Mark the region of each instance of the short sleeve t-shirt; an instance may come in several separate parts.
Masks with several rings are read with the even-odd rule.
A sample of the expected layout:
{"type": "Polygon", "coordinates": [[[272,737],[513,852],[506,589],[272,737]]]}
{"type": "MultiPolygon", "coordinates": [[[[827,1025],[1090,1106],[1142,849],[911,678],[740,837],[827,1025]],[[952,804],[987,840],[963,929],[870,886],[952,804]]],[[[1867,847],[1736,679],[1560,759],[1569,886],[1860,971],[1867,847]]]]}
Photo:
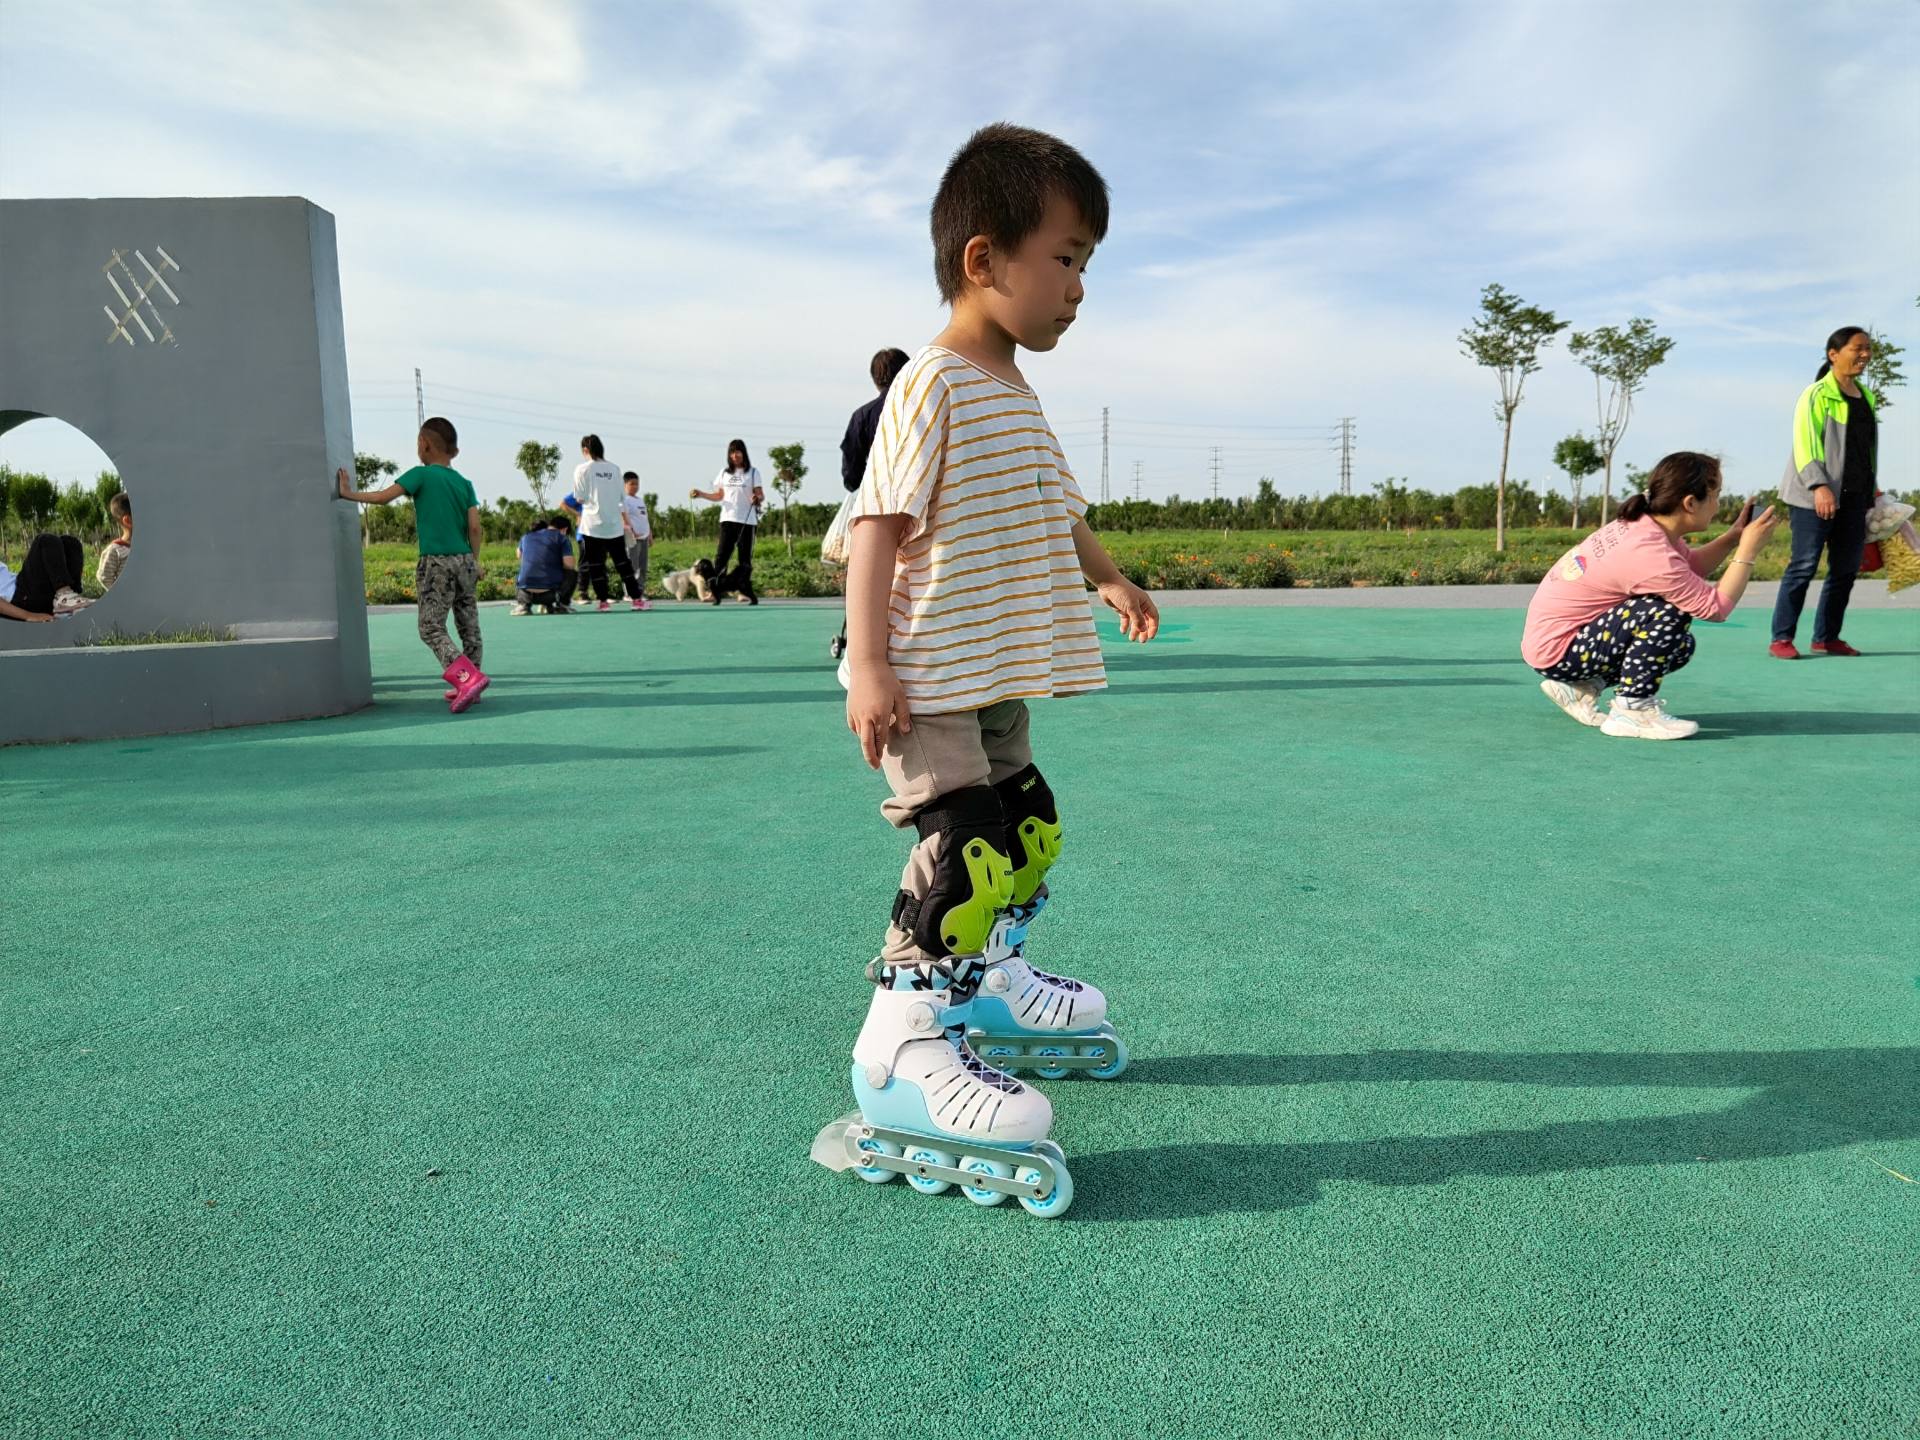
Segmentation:
{"type": "Polygon", "coordinates": [[[1542,579],[1529,605],[1522,640],[1522,659],[1536,669],[1549,669],[1563,659],[1575,633],[1633,595],[1660,595],[1690,616],[1712,622],[1725,621],[1733,608],[1697,570],[1690,547],[1670,537],[1650,515],[1630,521],[1616,520],[1598,529],[1564,555],[1542,579]]]}
{"type": "Polygon", "coordinates": [[[477,496],[470,482],[457,471],[438,465],[420,465],[400,475],[395,482],[414,502],[420,555],[461,555],[471,553],[467,525],[468,511],[478,507],[477,496]]]}
{"type": "Polygon", "coordinates": [[[743,471],[726,470],[720,473],[716,479],[716,487],[721,493],[721,517],[723,521],[748,525],[757,524],[758,514],[753,501],[753,491],[762,485],[757,467],[743,471]]]}
{"type": "Polygon", "coordinates": [[[517,582],[520,588],[535,590],[555,589],[563,585],[565,572],[564,558],[573,554],[572,542],[564,531],[544,527],[525,534],[519,544],[520,567],[517,582]]]}
{"type": "Polygon", "coordinates": [[[851,502],[850,525],[863,516],[905,515],[910,521],[898,554],[889,606],[889,659],[915,713],[952,713],[977,709],[1006,699],[1075,694],[1104,688],[1107,679],[1071,529],[1087,506],[1034,394],[989,373],[945,348],[926,347],[908,364],[888,393],[861,487],[851,502]]]}
{"type": "Polygon", "coordinates": [[[580,530],[583,537],[614,539],[622,536],[621,505],[624,495],[620,468],[607,460],[589,460],[576,467],[573,493],[580,508],[580,530]]]}
{"type": "Polygon", "coordinates": [[[17,577],[6,564],[0,562],[0,599],[10,603],[14,598],[17,586],[17,577]]]}
{"type": "Polygon", "coordinates": [[[638,494],[622,496],[621,507],[634,535],[642,540],[650,538],[650,524],[645,499],[638,494]]]}

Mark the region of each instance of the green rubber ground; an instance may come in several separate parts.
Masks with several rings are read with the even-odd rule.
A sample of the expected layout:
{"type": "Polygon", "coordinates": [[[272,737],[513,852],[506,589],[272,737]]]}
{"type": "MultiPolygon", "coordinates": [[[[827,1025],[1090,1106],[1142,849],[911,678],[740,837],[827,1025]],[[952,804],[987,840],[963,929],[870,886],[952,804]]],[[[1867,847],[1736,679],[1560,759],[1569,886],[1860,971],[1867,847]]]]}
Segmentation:
{"type": "Polygon", "coordinates": [[[0,1434],[11,1436],[1298,1436],[1887,1437],[1920,1434],[1920,918],[1914,903],[1920,612],[1857,612],[1847,631],[1867,659],[1771,662],[1761,615],[1701,629],[1698,659],[1667,691],[1703,736],[1666,746],[1607,738],[1564,719],[1517,660],[1515,612],[1175,610],[1159,643],[1112,654],[1112,692],[1036,708],[1036,750],[1061,800],[1069,841],[1031,958],[1105,986],[1136,1061],[1121,1081],[1050,1084],[1079,1198],[1058,1223],[826,1172],[806,1158],[815,1129],[849,1106],[847,1058],[905,842],[877,817],[882,782],[858,765],[826,654],[830,612],[686,606],[569,619],[484,617],[494,691],[454,719],[407,616],[374,618],[378,705],[356,717],[191,737],[0,751],[8,858],[0,891],[0,1434]]]}

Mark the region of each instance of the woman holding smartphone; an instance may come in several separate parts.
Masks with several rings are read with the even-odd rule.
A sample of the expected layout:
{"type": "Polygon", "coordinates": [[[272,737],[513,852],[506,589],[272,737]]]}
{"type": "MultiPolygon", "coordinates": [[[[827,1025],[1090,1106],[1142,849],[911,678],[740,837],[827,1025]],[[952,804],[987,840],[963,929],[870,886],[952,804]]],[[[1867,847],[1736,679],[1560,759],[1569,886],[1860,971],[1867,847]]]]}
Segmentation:
{"type": "Polygon", "coordinates": [[[1663,679],[1685,666],[1694,655],[1693,619],[1723,622],[1733,611],[1750,581],[1754,562],[1778,522],[1771,506],[1756,518],[1749,500],[1734,525],[1708,544],[1691,548],[1682,537],[1708,529],[1718,510],[1722,481],[1719,461],[1702,453],[1679,452],[1664,457],[1649,474],[1646,492],[1627,498],[1614,519],[1568,551],[1541,582],[1527,612],[1522,657],[1543,676],[1542,691],[1569,716],[1610,736],[1659,740],[1686,738],[1698,732],[1698,723],[1669,715],[1658,695],[1663,679]],[[1597,702],[1609,686],[1616,690],[1610,712],[1602,717],[1597,702]],[[1707,580],[1731,552],[1733,556],[1717,585],[1707,580]]]}

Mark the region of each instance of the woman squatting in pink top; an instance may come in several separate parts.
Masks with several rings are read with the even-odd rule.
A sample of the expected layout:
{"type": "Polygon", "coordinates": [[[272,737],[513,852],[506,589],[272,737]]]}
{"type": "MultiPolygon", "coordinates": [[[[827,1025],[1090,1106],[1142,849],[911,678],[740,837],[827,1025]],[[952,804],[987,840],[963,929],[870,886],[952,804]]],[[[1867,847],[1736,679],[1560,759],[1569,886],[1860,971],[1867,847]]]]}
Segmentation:
{"type": "Polygon", "coordinates": [[[1660,740],[1686,738],[1697,732],[1698,723],[1669,715],[1657,696],[1663,678],[1686,665],[1694,653],[1693,619],[1722,622],[1732,613],[1751,578],[1753,563],[1778,521],[1772,506],[1755,519],[1750,500],[1734,524],[1715,540],[1693,549],[1681,537],[1708,529],[1717,513],[1723,477],[1718,460],[1693,451],[1665,456],[1650,473],[1645,493],[1627,498],[1614,521],[1598,529],[1562,557],[1541,582],[1528,608],[1522,644],[1523,659],[1544,676],[1541,690],[1568,715],[1611,736],[1660,740]],[[1602,717],[1598,701],[1607,687],[1616,689],[1610,712],[1602,717]],[[1717,585],[1707,580],[1731,550],[1735,554],[1717,585]]]}

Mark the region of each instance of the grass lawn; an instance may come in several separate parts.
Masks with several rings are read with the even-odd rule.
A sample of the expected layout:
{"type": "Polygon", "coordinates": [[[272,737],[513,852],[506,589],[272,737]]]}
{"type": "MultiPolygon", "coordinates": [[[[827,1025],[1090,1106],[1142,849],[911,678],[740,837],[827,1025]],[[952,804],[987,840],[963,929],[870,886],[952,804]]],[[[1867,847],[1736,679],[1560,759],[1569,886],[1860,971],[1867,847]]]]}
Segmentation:
{"type": "Polygon", "coordinates": [[[806,1158],[815,1129],[848,1107],[847,1059],[906,841],[877,817],[883,786],[857,762],[824,649],[834,618],[812,610],[686,608],[485,622],[492,692],[455,718],[408,615],[372,617],[377,704],[354,717],[192,736],[3,751],[0,797],[20,839],[0,891],[0,1436],[895,1436],[1890,1437],[1913,1433],[1920,1397],[1913,1257],[1920,1228],[1920,967],[1913,958],[1915,826],[1903,787],[1920,729],[1920,612],[1858,611],[1847,627],[1864,660],[1769,662],[1762,614],[1702,629],[1698,658],[1667,689],[1702,737],[1666,746],[1611,739],[1568,722],[1518,662],[1513,612],[1170,608],[1160,642],[1110,651],[1110,693],[1035,707],[1035,740],[1068,834],[1033,961],[1103,984],[1136,1060],[1121,1080],[1048,1082],[1078,1196],[1059,1222],[827,1173],[806,1158]]]}
{"type": "MultiPolygon", "coordinates": [[[[1536,582],[1586,531],[1518,530],[1509,532],[1507,552],[1496,553],[1492,531],[1331,531],[1166,531],[1110,532],[1101,537],[1129,577],[1157,589],[1323,587],[1536,582]]],[[[756,580],[764,594],[838,594],[838,573],[819,564],[820,537],[796,538],[791,561],[774,528],[761,536],[756,551],[756,580]]],[[[378,601],[410,601],[416,552],[411,545],[381,544],[365,551],[369,598],[378,601]]],[[[660,595],[659,577],[714,551],[710,540],[657,541],[651,555],[649,594],[660,595]]],[[[481,561],[490,574],[482,584],[483,598],[510,598],[516,563],[511,545],[487,545],[481,561]]],[[[1778,579],[1789,550],[1784,535],[1777,535],[1756,567],[1756,579],[1778,579]]]]}

